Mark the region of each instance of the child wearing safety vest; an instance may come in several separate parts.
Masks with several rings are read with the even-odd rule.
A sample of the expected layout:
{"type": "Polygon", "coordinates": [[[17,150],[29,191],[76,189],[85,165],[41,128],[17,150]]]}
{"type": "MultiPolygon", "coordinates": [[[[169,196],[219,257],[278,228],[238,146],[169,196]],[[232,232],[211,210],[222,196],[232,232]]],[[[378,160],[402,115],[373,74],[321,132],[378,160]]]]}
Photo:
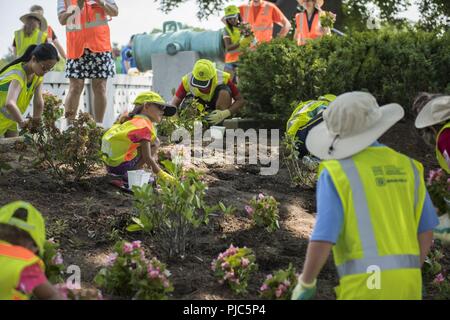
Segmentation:
{"type": "Polygon", "coordinates": [[[134,102],[135,107],[132,112],[124,116],[105,133],[102,139],[102,150],[108,173],[121,176],[127,179],[127,171],[140,169],[146,164],[158,178],[167,182],[171,182],[175,179],[159,167],[155,158],[159,144],[153,122],[157,123],[161,122],[163,116],[173,116],[177,112],[175,107],[166,103],[161,96],[154,92],[148,91],[138,95],[134,102]]]}
{"type": "Polygon", "coordinates": [[[242,22],[240,11],[238,7],[234,5],[230,5],[224,9],[226,15],[221,19],[225,25],[223,32],[223,38],[226,51],[225,56],[225,64],[224,71],[230,74],[232,79],[234,83],[237,83],[236,78],[236,71],[238,66],[238,62],[241,50],[249,46],[252,42],[254,38],[252,35],[243,35],[239,27],[242,22]]]}
{"type": "Polygon", "coordinates": [[[45,43],[37,46],[33,45],[29,46],[23,55],[6,66],[0,71],[0,136],[11,137],[18,135],[18,126],[23,129],[27,124],[28,120],[23,119],[23,115],[27,109],[33,97],[33,119],[37,121],[39,120],[43,111],[44,105],[42,94],[42,86],[43,76],[52,69],[59,60],[57,51],[53,45],[45,43]]]}
{"type": "Polygon", "coordinates": [[[435,148],[436,157],[440,167],[448,173],[450,173],[450,96],[437,94],[433,95],[426,93],[422,93],[414,100],[413,109],[418,115],[415,122],[416,128],[423,129],[421,133],[424,140],[427,144],[435,148]]]}
{"type": "Polygon", "coordinates": [[[50,284],[45,275],[44,266],[40,256],[43,256],[45,239],[45,226],[43,217],[31,204],[21,201],[17,201],[0,208],[0,300],[28,300],[31,296],[45,300],[64,299],[57,290],[50,284]]]}
{"type": "Polygon", "coordinates": [[[313,298],[316,291],[316,280],[332,249],[339,278],[339,286],[335,288],[338,300],[414,300],[422,298],[422,280],[421,267],[431,247],[434,228],[439,224],[436,212],[425,187],[422,164],[381,144],[376,140],[404,116],[404,109],[395,103],[380,107],[372,95],[364,92],[351,92],[338,96],[323,113],[324,121],[310,131],[306,140],[306,145],[310,153],[323,160],[320,165],[317,189],[317,220],[310,240],[302,273],[291,299],[304,300],[313,298]]]}

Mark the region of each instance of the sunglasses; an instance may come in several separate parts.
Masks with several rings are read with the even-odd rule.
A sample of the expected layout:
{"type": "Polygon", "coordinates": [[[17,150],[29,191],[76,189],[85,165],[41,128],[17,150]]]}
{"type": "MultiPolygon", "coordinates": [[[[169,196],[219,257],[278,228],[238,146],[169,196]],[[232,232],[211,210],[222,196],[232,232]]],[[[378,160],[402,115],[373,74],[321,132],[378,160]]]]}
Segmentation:
{"type": "Polygon", "coordinates": [[[54,68],[54,66],[50,67],[45,66],[45,65],[40,62],[38,62],[38,63],[44,72],[45,73],[52,71],[54,68]]]}

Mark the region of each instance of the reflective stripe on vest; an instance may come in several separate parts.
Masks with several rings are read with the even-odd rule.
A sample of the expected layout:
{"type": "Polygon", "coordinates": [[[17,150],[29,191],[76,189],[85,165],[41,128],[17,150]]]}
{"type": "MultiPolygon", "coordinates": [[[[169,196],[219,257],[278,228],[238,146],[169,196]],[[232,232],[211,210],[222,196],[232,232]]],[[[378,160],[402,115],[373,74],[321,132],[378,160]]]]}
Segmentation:
{"type": "Polygon", "coordinates": [[[436,137],[436,142],[435,151],[437,160],[441,168],[448,173],[450,173],[450,169],[448,164],[447,161],[442,153],[439,149],[438,146],[438,142],[441,134],[444,130],[449,129],[450,129],[450,122],[449,122],[443,126],[438,133],[436,137]]]}
{"type": "MultiPolygon", "coordinates": [[[[420,268],[420,257],[417,255],[389,255],[379,256],[373,228],[370,217],[366,195],[362,182],[353,159],[348,159],[340,160],[339,162],[349,181],[356,215],[359,233],[364,257],[361,259],[351,260],[337,266],[338,273],[340,278],[350,275],[357,274],[362,274],[366,273],[369,267],[374,265],[379,267],[383,271],[387,270],[400,269],[420,268]]],[[[420,178],[417,171],[411,159],[411,164],[414,168],[415,184],[415,204],[417,204],[417,193],[420,183],[420,178]]]]}
{"type": "MultiPolygon", "coordinates": [[[[25,73],[20,70],[15,69],[17,70],[12,70],[0,76],[0,82],[12,75],[15,74],[24,79],[24,82],[26,82],[26,80],[25,73]]],[[[5,105],[0,108],[0,113],[6,118],[12,120],[13,118],[11,114],[8,111],[5,105]]]]}

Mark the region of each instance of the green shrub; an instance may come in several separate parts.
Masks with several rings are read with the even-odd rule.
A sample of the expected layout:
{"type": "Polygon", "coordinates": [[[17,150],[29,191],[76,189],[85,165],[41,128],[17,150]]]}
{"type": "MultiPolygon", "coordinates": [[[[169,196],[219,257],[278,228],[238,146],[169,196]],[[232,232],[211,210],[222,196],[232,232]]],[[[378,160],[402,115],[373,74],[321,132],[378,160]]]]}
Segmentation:
{"type": "Polygon", "coordinates": [[[380,104],[396,102],[404,106],[407,113],[416,94],[421,91],[450,93],[450,31],[440,36],[432,33],[407,31],[392,32],[382,31],[372,31],[350,34],[344,37],[328,36],[300,47],[288,39],[276,39],[269,43],[263,43],[254,51],[248,51],[241,56],[241,65],[239,69],[240,89],[248,104],[243,114],[252,117],[287,120],[297,102],[315,98],[325,93],[341,94],[345,92],[359,90],[372,92],[380,104]]]}

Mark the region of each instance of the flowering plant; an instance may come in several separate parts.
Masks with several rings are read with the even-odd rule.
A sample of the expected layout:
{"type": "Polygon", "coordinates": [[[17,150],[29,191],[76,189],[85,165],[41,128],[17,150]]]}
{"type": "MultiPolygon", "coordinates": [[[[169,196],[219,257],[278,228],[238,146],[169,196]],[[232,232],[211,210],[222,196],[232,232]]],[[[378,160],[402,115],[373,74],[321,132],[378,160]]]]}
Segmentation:
{"type": "Polygon", "coordinates": [[[437,299],[441,299],[446,300],[450,299],[450,280],[448,276],[445,276],[442,272],[438,274],[437,274],[432,283],[433,288],[437,290],[437,299]]]}
{"type": "Polygon", "coordinates": [[[247,213],[257,226],[261,226],[266,227],[267,232],[272,232],[279,229],[279,218],[278,203],[274,197],[270,196],[266,196],[261,193],[258,196],[253,198],[248,205],[244,206],[247,213]]]}
{"type": "Polygon", "coordinates": [[[240,29],[241,36],[246,37],[254,37],[254,33],[253,33],[251,25],[248,23],[241,23],[238,25],[239,31],[240,29]]]}
{"type": "Polygon", "coordinates": [[[237,294],[243,294],[247,292],[246,288],[247,288],[249,279],[252,273],[257,270],[258,266],[255,262],[256,258],[252,250],[248,248],[244,247],[243,248],[235,247],[231,244],[229,248],[224,252],[219,254],[217,258],[212,261],[211,268],[219,282],[221,284],[227,283],[233,292],[237,294]]]}
{"type": "Polygon", "coordinates": [[[325,28],[333,28],[334,24],[336,20],[336,15],[333,13],[329,11],[322,11],[320,15],[320,22],[322,27],[325,28]]]}
{"type": "Polygon", "coordinates": [[[439,215],[443,215],[448,212],[447,206],[447,202],[446,198],[450,200],[450,179],[449,175],[445,173],[441,168],[436,170],[430,170],[427,180],[427,188],[433,203],[437,207],[439,211],[439,215]]]}
{"type": "Polygon", "coordinates": [[[44,247],[44,253],[42,259],[44,263],[46,276],[50,283],[55,284],[60,283],[64,281],[63,275],[65,269],[64,262],[59,246],[53,239],[50,239],[45,242],[44,247]]]}
{"type": "Polygon", "coordinates": [[[164,300],[168,298],[168,294],[173,291],[173,287],[168,279],[171,275],[164,264],[154,257],[149,261],[146,257],[140,241],[135,241],[131,243],[123,241],[119,241],[115,246],[114,252],[108,257],[106,268],[101,269],[95,278],[95,282],[103,288],[109,293],[112,294],[146,300],[164,300]]]}
{"type": "Polygon", "coordinates": [[[298,273],[297,275],[295,269],[290,263],[288,269],[276,271],[273,275],[269,274],[260,289],[260,296],[267,299],[276,300],[290,300],[292,292],[297,284],[298,280],[298,273]]]}

